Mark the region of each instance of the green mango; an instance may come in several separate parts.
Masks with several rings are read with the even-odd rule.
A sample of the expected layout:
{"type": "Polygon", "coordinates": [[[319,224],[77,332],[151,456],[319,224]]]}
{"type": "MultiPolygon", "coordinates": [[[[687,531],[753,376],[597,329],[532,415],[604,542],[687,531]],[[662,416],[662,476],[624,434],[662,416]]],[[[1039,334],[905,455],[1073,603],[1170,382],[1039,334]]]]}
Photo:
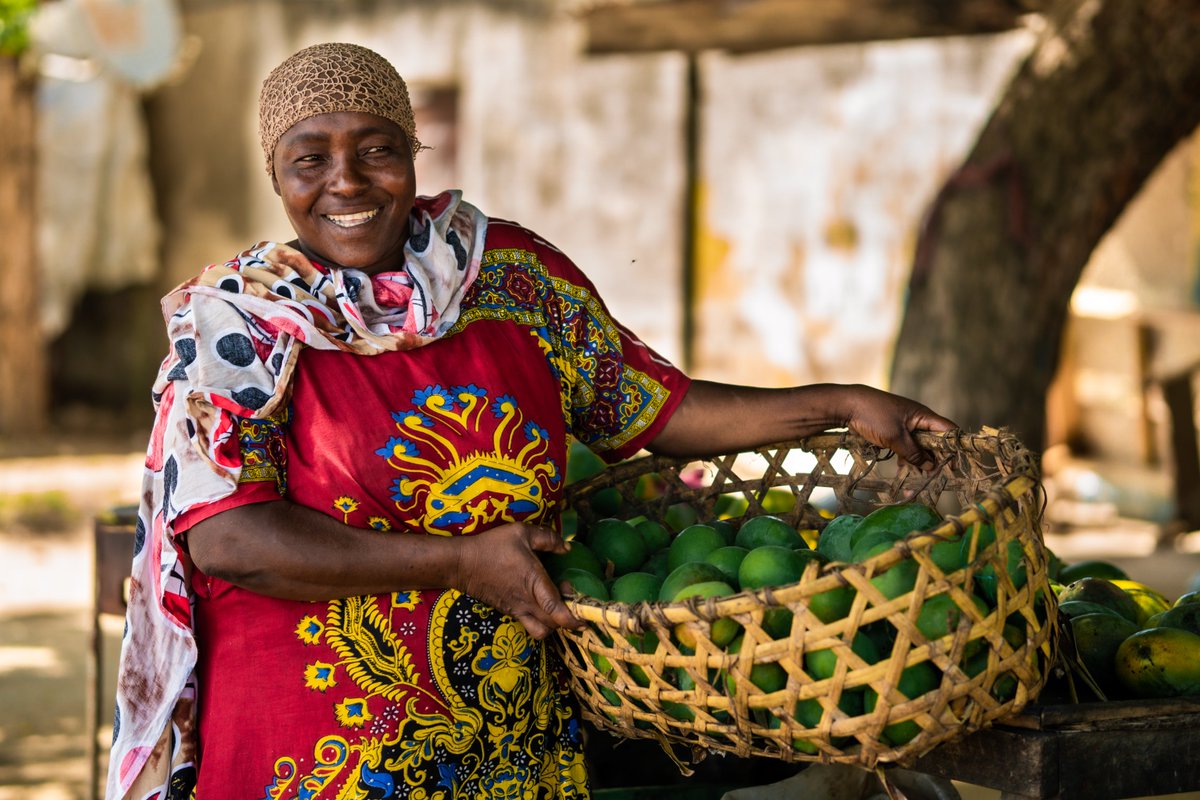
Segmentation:
{"type": "Polygon", "coordinates": [[[855,531],[864,518],[857,514],[843,514],[829,521],[819,534],[816,550],[831,561],[851,562],[851,541],[855,531]]]}
{"type": "Polygon", "coordinates": [[[1129,621],[1136,624],[1139,618],[1139,608],[1135,600],[1123,590],[1106,579],[1088,577],[1076,581],[1065,587],[1059,596],[1060,604],[1075,601],[1091,602],[1109,608],[1129,621]]]}

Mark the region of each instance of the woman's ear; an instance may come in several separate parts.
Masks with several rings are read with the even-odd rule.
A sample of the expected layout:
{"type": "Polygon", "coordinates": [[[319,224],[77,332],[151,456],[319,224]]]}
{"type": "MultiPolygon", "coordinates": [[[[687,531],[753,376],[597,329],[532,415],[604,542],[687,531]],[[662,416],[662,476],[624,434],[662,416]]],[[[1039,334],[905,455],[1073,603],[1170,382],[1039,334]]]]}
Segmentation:
{"type": "Polygon", "coordinates": [[[276,176],[272,168],[271,176],[271,180],[272,186],[274,191],[277,196],[281,196],[279,184],[276,176]]]}

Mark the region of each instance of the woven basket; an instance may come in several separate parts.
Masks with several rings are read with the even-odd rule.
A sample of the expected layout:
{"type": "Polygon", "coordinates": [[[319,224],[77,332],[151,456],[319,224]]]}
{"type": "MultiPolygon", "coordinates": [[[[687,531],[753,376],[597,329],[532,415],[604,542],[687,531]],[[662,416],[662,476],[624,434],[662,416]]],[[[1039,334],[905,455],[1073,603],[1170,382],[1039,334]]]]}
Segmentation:
{"type": "Polygon", "coordinates": [[[745,518],[762,514],[768,488],[785,486],[797,500],[789,513],[775,513],[799,528],[820,528],[828,521],[809,500],[836,504],[836,513],[866,513],[881,505],[912,501],[933,505],[945,518],[932,530],[911,533],[888,550],[858,564],[809,562],[799,583],[721,598],[631,605],[580,598],[567,600],[572,612],[590,625],[558,635],[573,690],[589,722],[618,736],[656,739],[683,769],[712,751],[796,761],[847,763],[869,768],[888,763],[908,763],[937,745],[1019,711],[1041,690],[1056,652],[1057,618],[1039,526],[1042,496],[1033,457],[1012,435],[986,428],[978,434],[918,435],[919,442],[936,457],[937,469],[927,474],[899,467],[894,455],[850,433],[832,433],[696,462],[652,456],[618,464],[590,480],[568,487],[568,501],[585,527],[597,518],[590,502],[599,490],[615,487],[625,500],[622,515],[663,519],[670,504],[688,502],[707,520],[722,494],[744,499],[745,518]],[[930,557],[932,545],[958,534],[976,543],[981,522],[993,525],[995,545],[971,549],[967,567],[945,575],[930,557]],[[928,641],[914,624],[926,599],[945,592],[963,612],[957,628],[938,640],[928,641]],[[907,559],[918,565],[914,590],[888,600],[869,579],[907,559]],[[846,617],[824,623],[808,610],[809,598],[840,587],[853,587],[854,600],[846,617]],[[935,688],[912,698],[899,691],[902,670],[926,662],[941,676],[935,688]],[[883,631],[895,642],[880,662],[868,663],[850,649],[857,634],[883,631]],[[734,619],[744,630],[740,651],[731,654],[712,642],[712,622],[734,619]],[[805,671],[805,653],[829,649],[838,656],[831,678],[816,680],[805,671]],[[774,662],[786,672],[786,687],[765,693],[751,679],[755,666],[774,662]],[[984,613],[971,596],[976,580],[991,563],[996,602],[984,613]],[[793,612],[789,637],[774,639],[764,631],[764,618],[779,608],[793,612]],[[648,501],[638,484],[654,473],[664,493],[648,501]],[[845,702],[856,694],[877,693],[872,711],[845,702]],[[683,626],[696,641],[693,653],[680,646],[674,636],[683,626]],[[1026,581],[1009,579],[1010,560],[1019,555],[1026,581]],[[797,720],[797,702],[816,700],[820,721],[812,717],[813,705],[797,720]],[[897,745],[896,724],[908,722],[910,739],[897,745]],[[967,653],[975,654],[974,670],[963,670],[967,653]]]}

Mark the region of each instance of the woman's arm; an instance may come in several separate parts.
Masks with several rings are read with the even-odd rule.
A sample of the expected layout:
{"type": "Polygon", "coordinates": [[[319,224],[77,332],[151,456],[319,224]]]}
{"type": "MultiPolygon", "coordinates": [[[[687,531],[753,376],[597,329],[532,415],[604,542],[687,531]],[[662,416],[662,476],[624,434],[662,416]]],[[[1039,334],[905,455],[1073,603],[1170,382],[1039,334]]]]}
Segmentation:
{"type": "Polygon", "coordinates": [[[948,431],[957,425],[913,400],[862,385],[817,384],[783,389],[754,388],[694,380],[680,406],[647,449],[664,455],[689,457],[736,451],[815,434],[833,428],[848,427],[877,445],[887,447],[915,466],[925,466],[930,458],[917,444],[911,434],[917,430],[948,431]]]}
{"type": "Polygon", "coordinates": [[[186,534],[191,560],[205,573],[258,593],[279,598],[319,601],[357,595],[386,593],[400,589],[457,589],[517,618],[534,638],[542,638],[558,627],[577,627],[580,623],[567,609],[537,556],[536,552],[566,552],[567,546],[554,531],[514,522],[471,536],[447,537],[361,529],[345,525],[329,516],[285,500],[240,506],[221,512],[194,525],[186,534]]]}

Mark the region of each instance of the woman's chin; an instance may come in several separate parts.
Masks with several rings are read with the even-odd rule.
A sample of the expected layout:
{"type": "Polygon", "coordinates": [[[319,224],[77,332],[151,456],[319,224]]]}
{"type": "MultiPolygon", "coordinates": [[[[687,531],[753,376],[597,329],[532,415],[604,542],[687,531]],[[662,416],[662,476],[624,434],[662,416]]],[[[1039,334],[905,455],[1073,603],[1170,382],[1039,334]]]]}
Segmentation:
{"type": "Polygon", "coordinates": [[[311,260],[330,269],[352,269],[372,274],[403,269],[404,259],[403,246],[397,254],[382,248],[360,248],[331,246],[316,248],[301,242],[300,250],[311,260]]]}

